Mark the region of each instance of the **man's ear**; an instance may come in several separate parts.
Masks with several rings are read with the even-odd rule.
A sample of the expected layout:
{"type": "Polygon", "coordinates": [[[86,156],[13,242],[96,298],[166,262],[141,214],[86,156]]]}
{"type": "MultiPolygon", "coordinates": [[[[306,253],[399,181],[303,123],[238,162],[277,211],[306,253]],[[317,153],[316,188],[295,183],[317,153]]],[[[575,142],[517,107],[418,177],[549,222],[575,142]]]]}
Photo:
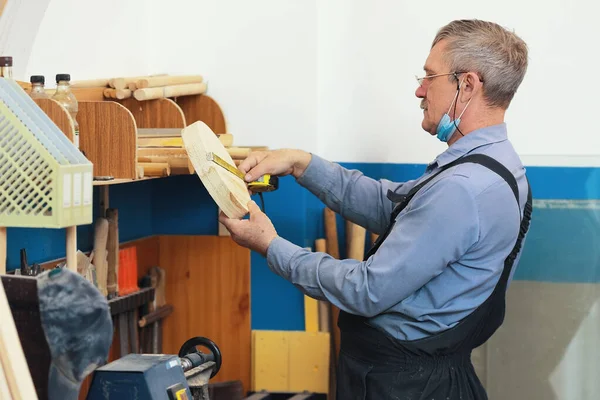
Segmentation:
{"type": "Polygon", "coordinates": [[[470,72],[465,75],[462,85],[461,89],[461,102],[467,102],[477,94],[480,90],[482,84],[478,76],[474,73],[470,72]]]}

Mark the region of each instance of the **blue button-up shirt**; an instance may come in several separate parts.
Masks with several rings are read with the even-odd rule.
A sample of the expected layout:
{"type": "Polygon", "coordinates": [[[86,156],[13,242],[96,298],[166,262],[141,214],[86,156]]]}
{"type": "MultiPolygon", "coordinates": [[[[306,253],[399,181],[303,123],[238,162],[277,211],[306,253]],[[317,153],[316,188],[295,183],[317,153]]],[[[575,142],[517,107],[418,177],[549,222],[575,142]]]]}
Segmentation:
{"type": "MultiPolygon", "coordinates": [[[[482,153],[496,159],[513,173],[519,186],[520,209],[508,184],[496,173],[478,164],[466,163],[446,170],[421,189],[396,219],[393,229],[376,253],[366,260],[337,260],[324,253],[311,252],[280,237],[272,241],[267,253],[267,262],[272,271],[288,280],[309,296],[328,301],[346,312],[368,317],[369,323],[386,331],[400,340],[411,340],[424,337],[452,327],[469,314],[491,294],[503,269],[505,259],[511,251],[517,239],[523,209],[527,199],[527,185],[524,166],[507,137],[506,125],[502,123],[474,131],[457,141],[428,165],[424,175],[418,179],[401,183],[372,179],[355,170],[349,170],[314,155],[304,174],[296,181],[313,193],[335,212],[372,232],[383,234],[389,222],[394,204],[386,196],[388,190],[405,195],[411,188],[446,164],[468,153],[482,153]]],[[[518,257],[511,274],[511,280],[518,261],[518,257]]]]}

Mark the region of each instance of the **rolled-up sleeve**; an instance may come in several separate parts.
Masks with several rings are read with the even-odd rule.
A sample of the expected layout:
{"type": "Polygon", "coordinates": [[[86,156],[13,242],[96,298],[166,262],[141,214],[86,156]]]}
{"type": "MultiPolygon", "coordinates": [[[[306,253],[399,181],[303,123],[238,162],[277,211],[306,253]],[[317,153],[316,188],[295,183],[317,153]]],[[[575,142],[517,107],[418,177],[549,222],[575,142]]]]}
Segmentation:
{"type": "Polygon", "coordinates": [[[325,253],[311,252],[279,237],[272,241],[267,253],[267,262],[271,270],[289,281],[309,296],[328,301],[347,312],[368,317],[376,315],[400,302],[441,273],[448,264],[457,260],[478,240],[479,230],[478,209],[476,200],[459,176],[449,176],[421,190],[398,217],[391,232],[375,254],[364,261],[335,259],[325,253]]]}
{"type": "Polygon", "coordinates": [[[311,161],[302,175],[296,181],[316,196],[326,205],[345,219],[364,227],[371,232],[381,234],[389,222],[389,216],[394,205],[387,197],[388,190],[397,191],[402,184],[383,179],[377,180],[367,177],[361,171],[346,169],[336,163],[331,162],[313,154],[311,161]]]}

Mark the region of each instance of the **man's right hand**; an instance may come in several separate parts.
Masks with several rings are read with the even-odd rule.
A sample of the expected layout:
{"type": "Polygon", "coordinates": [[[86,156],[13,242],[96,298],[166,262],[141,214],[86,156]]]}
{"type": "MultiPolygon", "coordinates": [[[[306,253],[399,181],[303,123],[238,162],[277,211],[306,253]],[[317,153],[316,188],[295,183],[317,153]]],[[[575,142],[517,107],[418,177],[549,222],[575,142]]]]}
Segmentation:
{"type": "Polygon", "coordinates": [[[246,174],[245,180],[249,182],[253,181],[266,174],[277,176],[283,176],[292,174],[296,179],[302,174],[310,162],[312,154],[299,150],[281,149],[283,150],[263,151],[259,151],[253,152],[244,160],[240,164],[238,169],[246,174]]]}

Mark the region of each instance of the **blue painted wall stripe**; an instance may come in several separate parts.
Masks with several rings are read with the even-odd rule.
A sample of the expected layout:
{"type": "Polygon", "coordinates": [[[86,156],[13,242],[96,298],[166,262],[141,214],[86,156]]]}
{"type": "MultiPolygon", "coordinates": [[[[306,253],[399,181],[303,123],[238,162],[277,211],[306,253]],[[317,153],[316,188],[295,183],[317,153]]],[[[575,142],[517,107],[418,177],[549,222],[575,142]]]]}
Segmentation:
{"type": "MultiPolygon", "coordinates": [[[[600,200],[600,168],[552,167],[527,167],[535,199],[558,199],[571,201],[558,208],[535,208],[530,234],[525,244],[522,260],[515,275],[515,279],[565,283],[600,282],[600,207],[585,201],[600,200]]],[[[194,176],[179,176],[110,187],[110,206],[119,209],[121,240],[126,241],[157,234],[180,234],[213,235],[217,233],[217,208],[198,178],[194,176]]],[[[289,283],[271,273],[263,257],[253,253],[251,257],[251,277],[252,329],[304,329],[303,300],[301,293],[289,283]]],[[[295,183],[292,177],[281,178],[280,191],[265,194],[266,211],[280,235],[303,247],[313,247],[315,239],[324,237],[323,206],[317,198],[295,183]]],[[[19,265],[19,248],[26,247],[30,262],[41,262],[64,256],[65,240],[64,230],[8,228],[8,268],[13,269],[19,265]]],[[[425,164],[342,163],[346,167],[360,170],[366,175],[376,179],[383,178],[400,181],[417,178],[425,169],[425,164]]],[[[93,247],[93,226],[78,226],[78,248],[85,251],[93,247]]],[[[341,257],[345,256],[344,222],[338,217],[338,232],[341,257]]],[[[94,197],[98,202],[98,188],[94,189],[94,197]]]]}

